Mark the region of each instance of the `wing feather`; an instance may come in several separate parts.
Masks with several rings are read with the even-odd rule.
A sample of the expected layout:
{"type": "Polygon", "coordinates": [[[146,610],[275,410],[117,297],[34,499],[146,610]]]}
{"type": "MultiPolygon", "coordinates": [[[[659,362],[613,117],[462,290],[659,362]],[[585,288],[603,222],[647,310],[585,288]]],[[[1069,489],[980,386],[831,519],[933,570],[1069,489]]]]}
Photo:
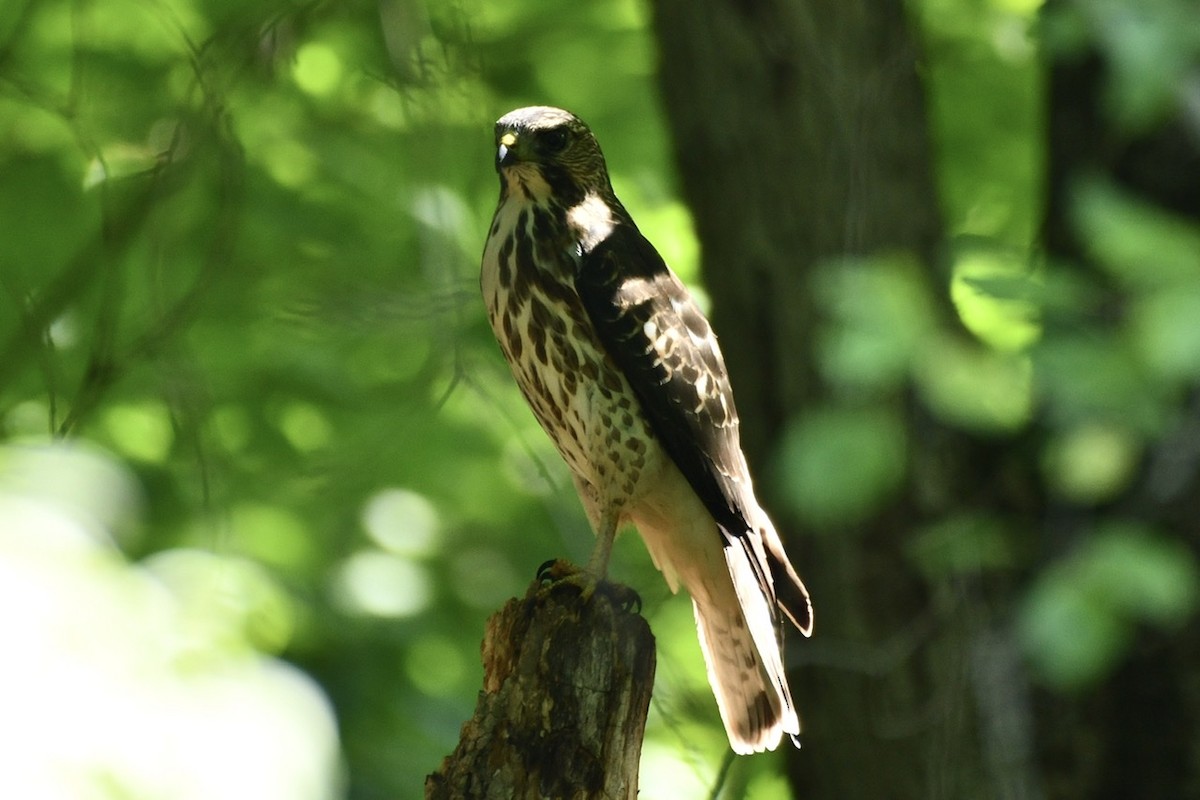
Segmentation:
{"type": "Polygon", "coordinates": [[[726,367],[710,325],[686,289],[619,206],[618,222],[591,250],[582,252],[575,287],[601,343],[630,383],[656,436],[723,532],[725,548],[741,546],[774,615],[777,608],[807,637],[812,632],[812,608],[807,589],[788,560],[770,520],[758,511],[740,444],[739,422],[726,367]]]}
{"type": "Polygon", "coordinates": [[[631,224],[620,224],[589,252],[583,254],[575,287],[604,347],[631,384],[657,437],[721,528],[728,536],[742,538],[755,529],[750,522],[753,500],[744,487],[745,464],[740,448],[739,425],[725,364],[710,325],[678,278],[670,271],[651,243],[631,224]]]}

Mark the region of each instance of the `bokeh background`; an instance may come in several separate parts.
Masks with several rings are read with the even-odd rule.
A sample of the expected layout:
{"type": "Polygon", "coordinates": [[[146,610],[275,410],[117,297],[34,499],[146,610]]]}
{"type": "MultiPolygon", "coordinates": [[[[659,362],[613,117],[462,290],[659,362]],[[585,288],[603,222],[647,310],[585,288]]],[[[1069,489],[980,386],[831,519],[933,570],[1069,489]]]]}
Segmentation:
{"type": "MultiPolygon", "coordinates": [[[[688,139],[669,123],[660,94],[661,43],[690,33],[667,26],[648,0],[402,0],[246,3],[229,0],[6,0],[0,7],[0,764],[0,796],[19,798],[410,798],[454,745],[480,686],[479,646],[486,616],[524,589],[543,560],[586,557],[592,538],[564,468],[522,402],[490,333],[477,292],[478,261],[497,194],[491,123],[514,106],[551,103],[577,111],[601,137],[619,197],[707,308],[710,270],[685,197],[688,139]]],[[[821,402],[789,409],[784,429],[770,432],[742,409],[766,492],[799,554],[862,546],[854,531],[930,486],[912,454],[930,429],[948,427],[1024,463],[1020,514],[982,494],[895,519],[896,567],[921,585],[927,607],[901,630],[825,627],[819,591],[814,650],[794,642],[789,661],[800,670],[880,675],[925,643],[963,649],[955,691],[940,692],[936,670],[914,706],[961,717],[979,744],[1037,738],[1043,708],[1058,709],[1083,738],[1054,750],[1080,775],[1105,756],[1112,708],[1138,702],[1122,683],[1174,686],[1165,702],[1180,714],[1159,732],[1176,783],[1147,783],[1145,797],[1200,796],[1200,671],[1194,665],[1200,458],[1200,163],[1200,12],[1185,0],[1083,0],[1044,10],[1036,0],[913,0],[903,8],[905,35],[917,43],[935,191],[944,229],[934,270],[919,253],[869,253],[795,274],[817,311],[818,337],[790,343],[822,381],[821,402]],[[1100,58],[1096,119],[1078,141],[1109,153],[1173,124],[1184,132],[1175,171],[1191,177],[1175,197],[1135,193],[1098,163],[1072,185],[1066,215],[1086,270],[1048,244],[1046,217],[1055,195],[1051,70],[1100,58]],[[944,334],[934,307],[949,297],[971,344],[944,334]],[[947,621],[975,620],[961,640],[932,633],[947,621]],[[971,659],[999,659],[1004,669],[972,668],[971,659]]],[[[660,652],[643,765],[642,797],[792,798],[796,772],[822,770],[821,745],[733,763],[706,683],[687,598],[671,596],[634,535],[620,539],[611,573],[640,591],[660,652]]],[[[1084,778],[1045,779],[1037,753],[979,770],[1026,776],[973,794],[938,793],[939,755],[933,751],[919,781],[896,780],[896,796],[1101,797],[1084,778]]],[[[888,708],[868,725],[883,743],[923,730],[921,716],[888,708]]],[[[712,119],[715,128],[755,126],[754,119],[712,119]]],[[[849,229],[860,211],[832,210],[849,229]]],[[[802,711],[824,701],[797,693],[802,711]]],[[[824,566],[798,557],[806,576],[824,566]]]]}

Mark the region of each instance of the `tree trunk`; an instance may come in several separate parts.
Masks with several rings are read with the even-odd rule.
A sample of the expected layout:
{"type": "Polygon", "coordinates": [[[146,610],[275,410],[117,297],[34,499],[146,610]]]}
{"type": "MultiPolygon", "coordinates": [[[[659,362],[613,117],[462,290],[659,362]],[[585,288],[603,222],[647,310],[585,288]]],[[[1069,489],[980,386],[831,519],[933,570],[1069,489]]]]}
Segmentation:
{"type": "Polygon", "coordinates": [[[482,647],[485,677],[474,717],[464,724],[459,746],[426,781],[426,800],[535,800],[548,797],[576,800],[636,798],[639,760],[655,670],[654,640],[643,617],[619,607],[610,586],[603,586],[585,603],[575,587],[564,585],[547,588],[536,581],[521,600],[514,599],[489,619],[482,647]]]}
{"type": "MultiPolygon", "coordinates": [[[[910,254],[927,267],[926,279],[948,326],[959,324],[948,302],[947,280],[936,268],[941,229],[917,59],[901,2],[853,0],[657,0],[654,21],[661,52],[661,80],[685,192],[702,242],[704,279],[716,301],[712,316],[730,369],[750,461],[761,467],[786,423],[823,399],[815,353],[814,270],[827,262],[854,256],[910,254]]],[[[788,762],[798,798],[982,797],[986,764],[973,718],[980,698],[969,681],[974,655],[987,648],[1007,653],[1005,641],[976,634],[980,622],[949,598],[932,598],[904,552],[907,536],[925,518],[946,509],[921,508],[920,491],[911,490],[884,513],[852,530],[791,540],[788,546],[813,595],[816,624],[811,642],[794,642],[788,659],[805,730],[803,747],[788,762]]],[[[936,481],[953,490],[964,459],[993,458],[925,420],[907,397],[896,397],[910,419],[910,462],[940,465],[936,481]]]]}
{"type": "MultiPolygon", "coordinates": [[[[788,542],[812,593],[817,623],[811,642],[794,642],[789,657],[795,694],[805,725],[805,747],[788,759],[792,785],[804,800],[843,798],[1057,798],[1192,797],[1200,783],[1200,709],[1194,673],[1200,638],[1194,625],[1181,632],[1139,629],[1131,635],[1128,657],[1105,682],[1075,696],[1031,688],[1011,631],[1023,578],[1035,578],[1073,545],[1064,516],[1090,524],[1112,518],[1131,518],[1200,550],[1200,477],[1194,432],[1200,428],[1200,390],[1193,381],[1181,394],[1165,440],[1148,442],[1143,474],[1103,507],[1064,508],[1042,484],[1044,445],[1060,422],[1044,414],[1013,438],[971,436],[930,419],[911,398],[893,398],[908,413],[908,485],[903,495],[865,524],[788,542]],[[1003,520],[1019,532],[1010,543],[1044,557],[1024,575],[956,575],[939,585],[917,574],[905,546],[921,525],[971,512],[1003,520]],[[1154,484],[1152,471],[1170,456],[1171,494],[1154,484]]],[[[958,326],[936,258],[940,231],[916,55],[900,1],[826,0],[656,0],[654,21],[661,52],[662,88],[687,198],[696,218],[706,282],[717,299],[712,317],[729,364],[750,462],[760,467],[789,419],[828,401],[815,354],[814,267],[847,256],[913,253],[923,265],[946,331],[958,326]]],[[[1048,199],[1044,241],[1055,270],[1074,263],[1085,286],[1102,288],[1095,318],[1070,323],[1101,335],[1123,323],[1128,292],[1090,264],[1089,243],[1080,241],[1072,204],[1078,176],[1102,176],[1153,205],[1193,219],[1200,216],[1200,130],[1184,108],[1132,135],[1113,124],[1101,84],[1121,66],[1078,50],[1051,64],[1048,199]]],[[[1043,320],[1043,343],[1060,334],[1049,317],[1043,320]]]]}
{"type": "Polygon", "coordinates": [[[654,23],[661,52],[661,83],[684,190],[702,243],[705,283],[719,301],[712,311],[740,406],[752,420],[742,428],[744,445],[757,456],[796,410],[819,395],[812,353],[814,310],[809,274],[814,267],[829,259],[897,251],[912,252],[932,263],[941,230],[931,170],[923,98],[914,70],[916,53],[907,35],[901,2],[765,0],[657,0],[654,23]]]}

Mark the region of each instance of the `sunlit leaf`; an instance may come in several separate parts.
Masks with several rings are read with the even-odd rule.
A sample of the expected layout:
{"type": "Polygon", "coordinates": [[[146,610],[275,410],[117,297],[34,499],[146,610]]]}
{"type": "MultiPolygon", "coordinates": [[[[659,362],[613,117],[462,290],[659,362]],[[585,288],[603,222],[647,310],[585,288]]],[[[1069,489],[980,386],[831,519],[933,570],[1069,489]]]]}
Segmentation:
{"type": "Polygon", "coordinates": [[[170,589],[177,599],[179,614],[188,621],[179,635],[178,647],[186,651],[180,658],[205,659],[250,647],[260,652],[279,653],[288,645],[295,625],[294,610],[283,590],[263,568],[253,562],[198,550],[174,549],[155,554],[143,564],[148,571],[170,589]]]}
{"type": "Polygon", "coordinates": [[[320,562],[315,544],[306,525],[292,510],[275,505],[247,502],[232,509],[229,522],[231,541],[239,551],[269,564],[273,564],[289,571],[303,571],[315,568],[320,562]]]}
{"type": "Polygon", "coordinates": [[[928,340],[916,365],[915,378],[923,399],[936,414],[948,423],[980,431],[997,431],[1014,430],[1027,422],[1032,412],[1034,394],[1030,362],[1026,356],[1004,353],[941,335],[928,340]]]}
{"type": "Polygon", "coordinates": [[[1141,442],[1130,430],[1115,424],[1090,423],[1062,430],[1048,445],[1043,461],[1048,484],[1063,497],[1073,502],[1084,504],[1098,503],[1115,496],[1126,487],[1134,475],[1141,452],[1141,442]]]}
{"type": "Polygon", "coordinates": [[[381,547],[396,555],[411,557],[431,555],[439,549],[441,532],[437,508],[426,498],[410,490],[392,488],[379,491],[369,499],[363,509],[361,519],[363,525],[371,539],[381,547]]]}
{"type": "Polygon", "coordinates": [[[344,69],[340,58],[334,48],[319,42],[309,42],[300,47],[296,54],[293,69],[293,76],[298,86],[304,91],[312,95],[323,96],[329,95],[337,89],[344,69]]]}
{"type": "Polygon", "coordinates": [[[344,611],[353,614],[381,617],[408,617],[416,615],[425,610],[431,601],[433,592],[431,581],[426,568],[410,560],[382,552],[365,550],[351,555],[336,569],[332,586],[333,599],[344,611]]]}
{"type": "MultiPolygon", "coordinates": [[[[287,640],[287,615],[280,591],[252,564],[209,553],[166,549],[145,564],[130,563],[111,543],[126,537],[106,526],[122,523],[102,510],[60,503],[52,494],[32,495],[0,470],[0,603],[8,611],[0,617],[0,637],[18,657],[5,661],[0,690],[8,762],[0,783],[4,795],[45,798],[139,796],[170,798],[202,796],[264,800],[332,800],[337,797],[339,751],[336,721],[324,695],[311,678],[291,665],[263,654],[257,647],[280,648],[287,640]]],[[[99,478],[98,469],[125,476],[123,469],[103,455],[57,444],[42,451],[56,460],[59,476],[80,470],[99,478]]],[[[0,463],[27,455],[3,447],[0,463]]]]}
{"type": "Polygon", "coordinates": [[[1040,291],[1028,271],[1027,263],[1013,254],[995,249],[964,249],[957,260],[951,285],[951,295],[965,326],[991,346],[1006,352],[1015,352],[1025,349],[1037,339],[1041,329],[1037,322],[1035,300],[1040,291]]]}
{"type": "Polygon", "coordinates": [[[157,402],[147,402],[136,404],[124,404],[111,407],[105,412],[105,426],[112,439],[114,446],[124,454],[134,459],[151,462],[161,462],[169,452],[174,438],[171,421],[167,409],[157,402]]]}

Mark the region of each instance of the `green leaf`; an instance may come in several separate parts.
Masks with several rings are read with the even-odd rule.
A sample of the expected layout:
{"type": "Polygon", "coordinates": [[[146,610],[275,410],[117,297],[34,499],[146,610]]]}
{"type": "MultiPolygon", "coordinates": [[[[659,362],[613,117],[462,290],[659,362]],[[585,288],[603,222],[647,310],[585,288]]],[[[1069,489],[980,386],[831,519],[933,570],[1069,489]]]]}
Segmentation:
{"type": "Polygon", "coordinates": [[[1081,688],[1097,681],[1110,671],[1128,642],[1130,630],[1123,620],[1094,600],[1069,570],[1055,570],[1038,581],[1027,597],[1018,622],[1018,633],[1026,656],[1037,675],[1045,682],[1060,689],[1081,688]]]}
{"type": "Polygon", "coordinates": [[[1127,486],[1134,475],[1142,450],[1142,443],[1135,433],[1122,425],[1094,422],[1060,429],[1050,440],[1043,458],[1043,467],[1048,485],[1060,496],[1074,503],[1085,504],[1099,503],[1114,497],[1127,486]]]}
{"type": "Polygon", "coordinates": [[[1098,178],[1077,183],[1072,208],[1076,227],[1093,255],[1108,272],[1130,288],[1160,287],[1185,282],[1194,285],[1200,278],[1200,229],[1195,224],[1140,201],[1098,178]]]}
{"type": "Polygon", "coordinates": [[[1182,542],[1155,534],[1137,523],[1112,522],[1099,529],[1080,554],[1080,579],[1085,582],[1093,595],[1105,597],[1116,611],[1130,618],[1165,626],[1180,625],[1195,610],[1200,592],[1200,577],[1194,557],[1182,542]]]}
{"type": "Polygon", "coordinates": [[[931,301],[921,282],[917,266],[906,259],[881,259],[843,262],[827,266],[818,276],[815,289],[832,321],[822,330],[817,353],[822,372],[832,381],[848,388],[878,391],[897,386],[906,378],[913,355],[932,324],[931,301]]]}
{"type": "Polygon", "coordinates": [[[1165,627],[1178,627],[1195,611],[1200,593],[1200,577],[1195,560],[1186,546],[1135,523],[1117,522],[1103,526],[1084,539],[1073,552],[1044,571],[1035,581],[1020,610],[1017,627],[1026,656],[1039,676],[1049,684],[1065,689],[1078,689],[1099,681],[1116,665],[1133,633],[1136,624],[1145,623],[1165,627]]]}
{"type": "Polygon", "coordinates": [[[961,573],[973,573],[1010,567],[1015,560],[1010,535],[1002,521],[992,515],[980,514],[962,514],[949,517],[919,530],[905,546],[909,557],[929,578],[941,578],[961,573]]]}
{"type": "Polygon", "coordinates": [[[1167,414],[1161,385],[1147,376],[1143,365],[1124,337],[1111,333],[1092,332],[1076,334],[1062,334],[1046,340],[1033,352],[1034,366],[1038,389],[1048,403],[1051,419],[1060,424],[1088,422],[1097,419],[1118,419],[1133,429],[1146,434],[1155,434],[1161,431],[1167,414]]]}
{"type": "Polygon", "coordinates": [[[801,518],[817,527],[855,523],[867,517],[899,488],[906,472],[907,441],[904,427],[894,412],[884,406],[856,409],[828,407],[805,415],[790,426],[784,437],[779,457],[782,490],[786,500],[801,518]]]}
{"type": "Polygon", "coordinates": [[[1133,309],[1131,328],[1133,342],[1142,360],[1159,376],[1166,380],[1189,381],[1200,377],[1200,278],[1189,285],[1148,293],[1138,299],[1133,309]]]}
{"type": "Polygon", "coordinates": [[[1006,431],[1016,429],[1028,420],[1032,411],[1033,391],[1029,358],[1021,355],[999,352],[946,335],[928,339],[915,368],[915,379],[922,398],[934,413],[947,422],[968,429],[980,431],[1006,431]]]}
{"type": "Polygon", "coordinates": [[[990,346],[1005,352],[1017,352],[1025,349],[1039,337],[1041,331],[1037,319],[1037,300],[1044,290],[1040,282],[1031,274],[1027,258],[1020,253],[981,243],[959,248],[953,273],[951,296],[965,326],[990,346]]]}

